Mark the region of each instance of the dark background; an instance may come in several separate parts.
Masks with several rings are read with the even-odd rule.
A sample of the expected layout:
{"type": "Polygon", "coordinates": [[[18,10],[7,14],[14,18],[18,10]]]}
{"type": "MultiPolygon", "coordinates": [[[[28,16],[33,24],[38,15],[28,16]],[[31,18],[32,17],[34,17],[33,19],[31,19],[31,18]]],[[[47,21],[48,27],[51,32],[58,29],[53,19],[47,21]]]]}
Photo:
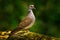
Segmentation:
{"type": "Polygon", "coordinates": [[[30,27],[30,31],[38,33],[43,34],[50,36],[56,37],[60,37],[60,0],[0,0],[0,31],[13,30],[15,29],[20,22],[27,14],[28,7],[30,4],[34,4],[36,9],[34,10],[33,10],[36,17],[36,19],[35,23],[31,29],[30,27]]]}

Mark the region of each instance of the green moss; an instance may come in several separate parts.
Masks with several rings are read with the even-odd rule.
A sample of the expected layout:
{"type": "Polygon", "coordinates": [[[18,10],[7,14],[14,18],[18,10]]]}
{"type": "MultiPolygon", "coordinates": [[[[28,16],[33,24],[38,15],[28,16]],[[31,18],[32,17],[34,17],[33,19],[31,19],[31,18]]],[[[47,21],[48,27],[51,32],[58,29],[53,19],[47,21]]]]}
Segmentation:
{"type": "Polygon", "coordinates": [[[49,37],[45,35],[39,34],[32,32],[19,31],[20,32],[16,33],[7,39],[8,40],[60,40],[57,38],[53,37],[49,37]]]}

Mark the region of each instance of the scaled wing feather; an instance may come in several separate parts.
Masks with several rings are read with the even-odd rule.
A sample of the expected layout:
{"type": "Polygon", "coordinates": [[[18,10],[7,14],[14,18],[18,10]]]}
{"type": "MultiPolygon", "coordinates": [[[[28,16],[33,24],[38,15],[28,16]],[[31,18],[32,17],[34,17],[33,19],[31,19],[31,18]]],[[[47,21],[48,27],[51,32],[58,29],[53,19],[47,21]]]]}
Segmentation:
{"type": "Polygon", "coordinates": [[[24,28],[29,25],[32,21],[31,18],[28,17],[23,20],[22,19],[22,23],[21,21],[19,25],[20,28],[24,28]]]}

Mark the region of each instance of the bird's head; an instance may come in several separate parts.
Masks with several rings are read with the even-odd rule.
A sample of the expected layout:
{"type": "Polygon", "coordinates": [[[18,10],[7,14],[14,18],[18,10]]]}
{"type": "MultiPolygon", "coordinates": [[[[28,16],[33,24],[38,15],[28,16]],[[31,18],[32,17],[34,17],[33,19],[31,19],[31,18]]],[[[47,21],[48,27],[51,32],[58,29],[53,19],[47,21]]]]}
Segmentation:
{"type": "Polygon", "coordinates": [[[31,10],[36,8],[33,6],[35,5],[29,5],[29,9],[31,9],[31,10]]]}

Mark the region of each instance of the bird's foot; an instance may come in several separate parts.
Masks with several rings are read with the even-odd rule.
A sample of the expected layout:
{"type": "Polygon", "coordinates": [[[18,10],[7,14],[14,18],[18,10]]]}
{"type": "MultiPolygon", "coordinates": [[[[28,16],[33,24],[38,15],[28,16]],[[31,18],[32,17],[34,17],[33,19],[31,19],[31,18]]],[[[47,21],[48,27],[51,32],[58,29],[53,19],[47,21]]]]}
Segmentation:
{"type": "Polygon", "coordinates": [[[25,29],[25,32],[31,32],[27,29],[25,29]]]}

